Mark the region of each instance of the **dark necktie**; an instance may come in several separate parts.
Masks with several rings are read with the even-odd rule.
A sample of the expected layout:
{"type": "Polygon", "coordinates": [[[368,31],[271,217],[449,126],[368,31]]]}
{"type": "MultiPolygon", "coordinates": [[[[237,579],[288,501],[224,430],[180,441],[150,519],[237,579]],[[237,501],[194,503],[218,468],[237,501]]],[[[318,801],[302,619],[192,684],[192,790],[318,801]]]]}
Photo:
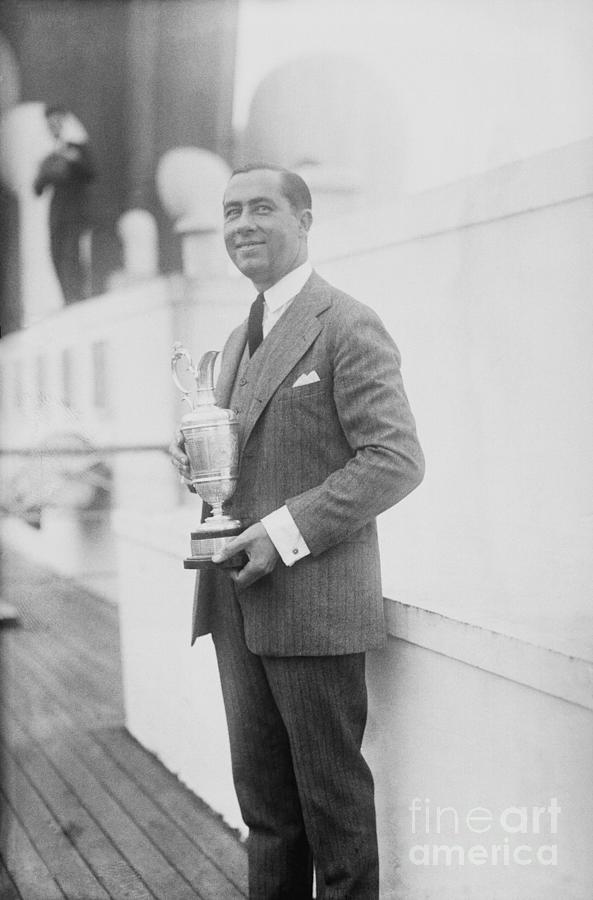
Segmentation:
{"type": "Polygon", "coordinates": [[[263,324],[264,302],[264,296],[261,292],[252,304],[249,315],[248,324],[248,338],[249,354],[251,358],[263,340],[263,324]]]}

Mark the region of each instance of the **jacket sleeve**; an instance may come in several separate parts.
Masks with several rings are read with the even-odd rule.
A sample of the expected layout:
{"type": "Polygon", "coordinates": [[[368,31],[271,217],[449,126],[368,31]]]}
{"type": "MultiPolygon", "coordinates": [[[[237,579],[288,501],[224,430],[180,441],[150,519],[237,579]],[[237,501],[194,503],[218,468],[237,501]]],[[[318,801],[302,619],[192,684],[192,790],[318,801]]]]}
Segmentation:
{"type": "Polygon", "coordinates": [[[400,356],[396,346],[380,320],[373,311],[357,303],[348,313],[336,317],[331,353],[333,360],[334,400],[341,427],[353,454],[345,465],[330,474],[322,483],[286,501],[289,510],[312,554],[316,555],[352,535],[379,514],[401,500],[421,482],[424,472],[424,457],[417,437],[414,419],[405,393],[400,370],[400,356]]]}
{"type": "Polygon", "coordinates": [[[68,144],[68,149],[72,155],[70,159],[70,169],[71,177],[82,183],[87,183],[93,180],[95,176],[95,169],[88,144],[68,144]]]}

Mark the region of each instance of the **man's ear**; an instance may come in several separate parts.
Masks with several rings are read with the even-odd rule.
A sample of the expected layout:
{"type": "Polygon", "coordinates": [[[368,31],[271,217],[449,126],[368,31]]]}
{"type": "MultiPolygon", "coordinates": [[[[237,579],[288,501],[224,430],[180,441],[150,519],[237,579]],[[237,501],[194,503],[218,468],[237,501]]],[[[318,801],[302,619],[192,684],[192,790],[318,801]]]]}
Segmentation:
{"type": "Polygon", "coordinates": [[[311,210],[307,209],[302,211],[299,217],[299,225],[302,230],[306,233],[310,230],[313,220],[312,214],[311,210]]]}

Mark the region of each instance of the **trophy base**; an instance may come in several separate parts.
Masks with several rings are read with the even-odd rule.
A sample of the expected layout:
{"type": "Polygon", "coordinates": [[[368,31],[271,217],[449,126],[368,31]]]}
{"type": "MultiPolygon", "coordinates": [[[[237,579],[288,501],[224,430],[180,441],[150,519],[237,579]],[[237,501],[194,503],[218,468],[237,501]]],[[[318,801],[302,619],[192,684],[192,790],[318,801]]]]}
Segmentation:
{"type": "Polygon", "coordinates": [[[186,557],[183,562],[184,569],[221,569],[242,568],[248,560],[247,555],[242,551],[230,559],[218,564],[213,563],[211,559],[201,559],[194,557],[186,557]]]}
{"type": "Polygon", "coordinates": [[[239,521],[228,519],[225,523],[211,521],[207,519],[197,531],[191,533],[191,555],[185,559],[183,564],[185,569],[219,568],[241,568],[247,560],[246,554],[242,551],[223,563],[216,564],[212,562],[212,556],[223,549],[229,541],[241,533],[243,529],[239,521]]]}

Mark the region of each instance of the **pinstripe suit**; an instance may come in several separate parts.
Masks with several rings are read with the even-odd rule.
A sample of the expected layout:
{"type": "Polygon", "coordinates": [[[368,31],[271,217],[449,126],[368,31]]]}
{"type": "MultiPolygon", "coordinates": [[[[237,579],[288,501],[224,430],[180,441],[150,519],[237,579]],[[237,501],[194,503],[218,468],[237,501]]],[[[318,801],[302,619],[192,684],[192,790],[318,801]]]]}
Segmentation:
{"type": "Polygon", "coordinates": [[[314,274],[253,356],[246,355],[247,324],[243,322],[226,341],[216,393],[219,406],[236,408],[240,422],[240,476],[228,511],[249,525],[285,503],[312,553],[290,568],[280,563],[270,573],[239,593],[223,572],[205,570],[197,587],[192,638],[211,631],[216,645],[231,742],[235,783],[244,818],[250,828],[250,895],[258,899],[310,897],[309,866],[312,851],[316,863],[320,896],[331,898],[372,898],[379,895],[372,779],[360,751],[366,716],[363,651],[384,646],[385,631],[375,516],[405,497],[422,479],[423,459],[401,378],[398,351],[376,314],[314,274]],[[315,371],[320,381],[293,388],[298,376],[315,371]]]}
{"type": "MultiPolygon", "coordinates": [[[[243,592],[242,603],[248,647],[255,653],[273,655],[316,655],[358,652],[383,646],[385,634],[375,516],[404,498],[422,479],[423,460],[400,374],[398,351],[377,316],[368,308],[339,291],[314,273],[242,373],[243,389],[232,398],[239,404],[241,465],[238,486],[229,506],[231,513],[249,524],[286,503],[312,554],[289,569],[282,565],[243,592]],[[293,389],[297,376],[316,370],[320,381],[293,389]]],[[[245,322],[231,334],[224,350],[216,400],[223,407],[230,405],[237,373],[243,359],[247,332],[245,322]]],[[[217,572],[203,579],[195,607],[193,638],[208,632],[217,572]]]]}

